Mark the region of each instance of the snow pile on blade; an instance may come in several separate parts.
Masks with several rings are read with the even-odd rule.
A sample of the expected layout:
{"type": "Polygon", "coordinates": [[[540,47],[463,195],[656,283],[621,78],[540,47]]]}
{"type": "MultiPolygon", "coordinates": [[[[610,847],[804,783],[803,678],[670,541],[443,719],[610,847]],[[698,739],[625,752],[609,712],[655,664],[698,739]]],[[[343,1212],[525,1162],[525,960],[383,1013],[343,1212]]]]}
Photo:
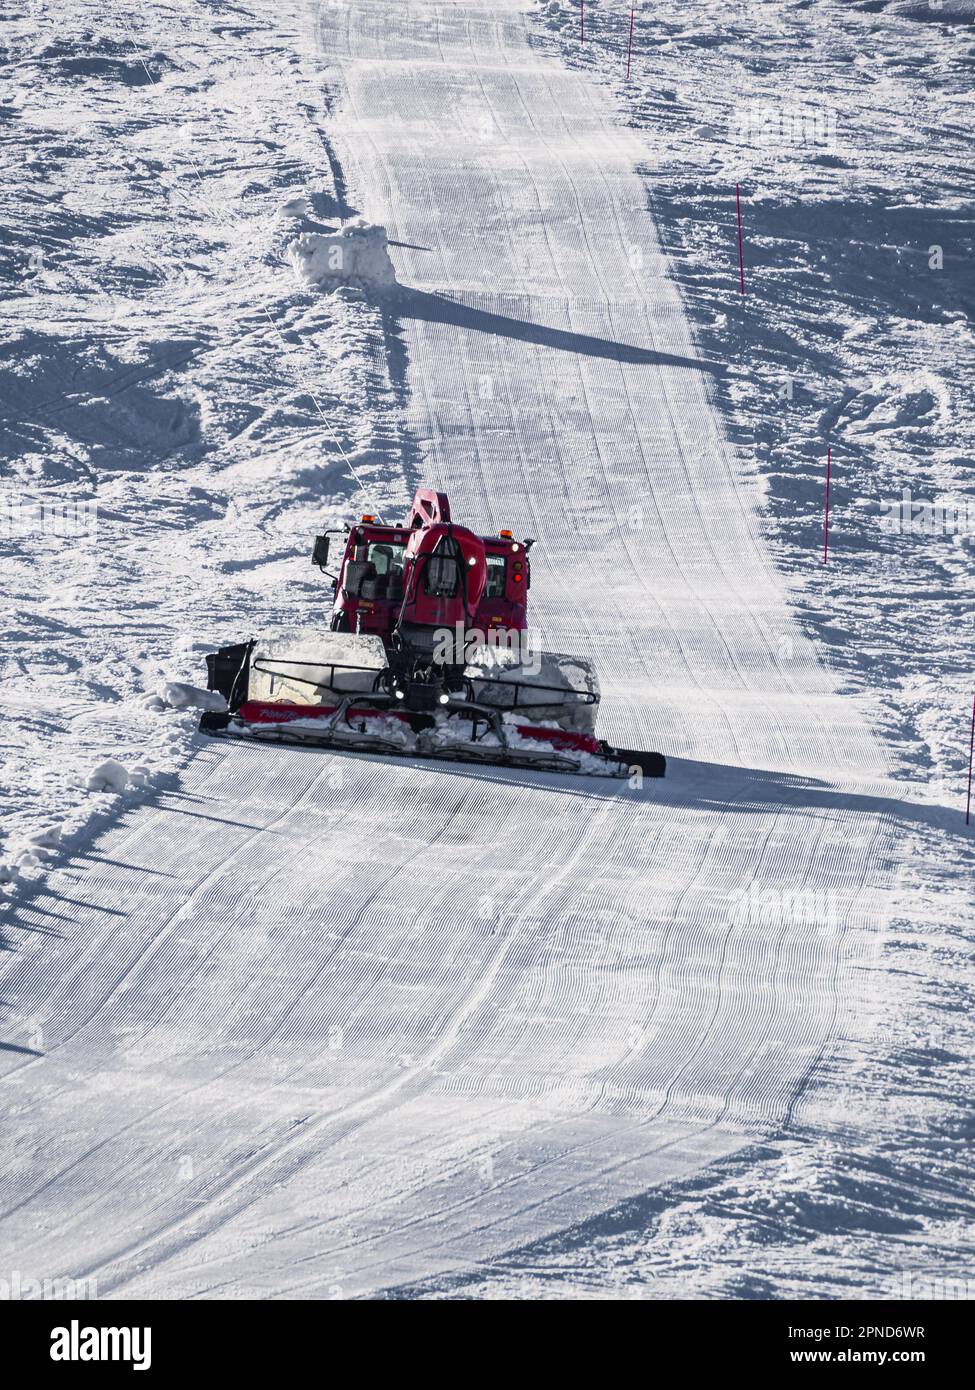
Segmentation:
{"type": "Polygon", "coordinates": [[[248,696],[251,700],[290,701],[300,704],[334,704],[335,695],[372,692],[377,677],[387,664],[381,639],[371,635],[327,633],[309,634],[308,629],[281,627],[269,631],[255,645],[250,661],[248,696]]]}
{"type": "Polygon", "coordinates": [[[456,754],[467,760],[481,760],[530,767],[537,766],[598,776],[625,776],[630,769],[589,735],[575,736],[553,721],[530,725],[520,724],[513,713],[503,717],[504,742],[493,730],[480,736],[475,744],[471,742],[470,733],[461,721],[447,717],[438,718],[436,727],[420,737],[426,750],[437,756],[456,754]]]}
{"type": "Polygon", "coordinates": [[[396,754],[416,751],[417,740],[408,723],[396,715],[372,709],[323,709],[314,712],[311,708],[262,705],[256,702],[245,704],[231,722],[233,732],[253,737],[308,743],[356,751],[388,751],[396,754]]]}
{"type": "Polygon", "coordinates": [[[382,639],[374,635],[329,632],[310,635],[301,629],[279,628],[257,639],[223,648],[207,657],[209,684],[226,698],[227,709],[202,712],[200,729],[209,734],[343,750],[483,763],[589,775],[625,777],[635,768],[650,777],[664,776],[665,760],[658,754],[612,747],[594,735],[599,693],[596,674],[588,661],[555,653],[487,651],[462,670],[431,681],[425,667],[412,685],[388,665],[382,639]]]}
{"type": "Polygon", "coordinates": [[[304,283],[331,289],[344,285],[384,290],[392,289],[397,283],[394,267],[389,255],[387,233],[382,227],[357,218],[346,223],[333,233],[303,232],[288,246],[288,253],[298,278],[304,283]]]}
{"type": "Polygon", "coordinates": [[[431,727],[415,730],[405,715],[357,705],[350,699],[337,708],[315,707],[256,701],[246,701],[229,720],[223,731],[232,735],[274,742],[303,743],[338,750],[479,762],[597,776],[626,777],[631,768],[615,750],[608,749],[592,736],[569,731],[553,723],[530,725],[520,724],[509,714],[497,729],[481,726],[476,730],[471,721],[440,714],[431,727]]]}
{"type": "Polygon", "coordinates": [[[472,680],[475,697],[480,704],[504,710],[513,709],[518,716],[534,723],[552,722],[562,728],[593,734],[599,699],[598,677],[591,663],[583,658],[547,651],[530,651],[525,655],[502,648],[485,647],[479,650],[465,670],[465,676],[472,680]]]}

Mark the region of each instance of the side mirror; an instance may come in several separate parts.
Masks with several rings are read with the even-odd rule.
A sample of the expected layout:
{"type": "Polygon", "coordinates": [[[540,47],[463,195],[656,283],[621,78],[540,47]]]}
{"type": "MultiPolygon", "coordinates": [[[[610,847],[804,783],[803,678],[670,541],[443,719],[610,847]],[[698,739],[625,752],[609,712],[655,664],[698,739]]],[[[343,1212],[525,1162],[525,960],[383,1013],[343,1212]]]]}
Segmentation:
{"type": "Polygon", "coordinates": [[[329,549],[330,540],[328,535],[320,535],[315,538],[312,561],[318,568],[324,572],[328,561],[329,549]]]}

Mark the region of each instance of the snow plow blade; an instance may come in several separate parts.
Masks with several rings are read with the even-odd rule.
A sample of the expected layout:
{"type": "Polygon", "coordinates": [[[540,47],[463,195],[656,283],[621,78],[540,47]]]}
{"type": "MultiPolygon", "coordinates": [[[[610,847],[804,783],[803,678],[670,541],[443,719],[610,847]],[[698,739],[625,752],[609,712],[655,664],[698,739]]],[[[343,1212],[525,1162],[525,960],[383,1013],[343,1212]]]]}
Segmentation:
{"type": "Polygon", "coordinates": [[[376,637],[331,633],[313,637],[284,629],[261,640],[225,647],[207,657],[208,687],[226,698],[227,712],[204,712],[199,729],[210,735],[375,754],[460,761],[602,777],[665,776],[666,764],[661,754],[616,748],[595,737],[594,724],[599,695],[594,673],[588,663],[548,652],[529,671],[518,662],[468,666],[446,682],[431,677],[400,680],[387,663],[382,643],[376,637]]]}

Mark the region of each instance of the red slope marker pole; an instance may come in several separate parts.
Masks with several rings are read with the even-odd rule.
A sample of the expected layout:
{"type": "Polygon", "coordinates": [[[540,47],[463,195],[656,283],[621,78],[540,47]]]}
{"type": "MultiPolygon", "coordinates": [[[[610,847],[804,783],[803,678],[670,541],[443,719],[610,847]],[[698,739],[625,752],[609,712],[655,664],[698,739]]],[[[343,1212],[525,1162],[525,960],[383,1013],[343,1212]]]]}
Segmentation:
{"type": "Polygon", "coordinates": [[[968,773],[968,786],[966,810],[966,826],[970,823],[971,804],[972,794],[972,782],[973,752],[975,752],[975,698],[973,698],[972,718],[971,725],[969,766],[968,773]]]}
{"type": "Polygon", "coordinates": [[[627,57],[626,76],[627,81],[630,77],[634,24],[635,8],[637,7],[634,0],[631,6],[627,57]]]}
{"type": "Polygon", "coordinates": [[[831,479],[831,448],[828,448],[827,459],[826,492],[824,534],[824,543],[823,564],[827,563],[828,557],[828,536],[829,514],[830,483],[831,479]]]}
{"type": "Polygon", "coordinates": [[[745,293],[743,270],[743,252],[741,211],[740,202],[740,187],[736,182],[736,196],[738,228],[738,237],[740,272],[740,286],[741,294],[745,293]]]}

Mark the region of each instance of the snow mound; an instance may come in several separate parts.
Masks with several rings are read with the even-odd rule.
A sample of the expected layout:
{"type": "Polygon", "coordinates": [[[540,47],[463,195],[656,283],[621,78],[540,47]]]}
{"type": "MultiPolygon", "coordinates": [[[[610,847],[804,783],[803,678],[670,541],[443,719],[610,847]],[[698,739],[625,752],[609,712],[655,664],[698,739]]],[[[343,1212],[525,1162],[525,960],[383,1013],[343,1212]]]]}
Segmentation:
{"type": "Polygon", "coordinates": [[[305,284],[334,288],[344,285],[351,285],[383,290],[393,288],[397,282],[394,268],[389,255],[387,234],[383,227],[358,218],[348,222],[332,233],[304,232],[289,244],[288,253],[298,277],[305,284]]]}
{"type": "MultiPolygon", "coordinates": [[[[188,709],[192,708],[207,711],[224,712],[227,708],[226,699],[218,692],[205,690],[194,685],[181,682],[170,681],[164,683],[158,693],[158,700],[162,702],[162,707],[177,709],[188,709]]],[[[160,708],[159,704],[152,707],[160,708]]]]}
{"type": "Polygon", "coordinates": [[[123,792],[129,783],[129,771],[115,759],[108,759],[96,767],[89,775],[86,782],[86,786],[89,791],[114,792],[123,792]]]}
{"type": "Polygon", "coordinates": [[[904,18],[944,24],[962,24],[975,22],[975,0],[893,0],[889,7],[889,12],[904,18]]]}
{"type": "Polygon", "coordinates": [[[308,217],[310,209],[307,196],[303,193],[291,197],[282,204],[278,212],[283,218],[298,219],[308,217]]]}
{"type": "Polygon", "coordinates": [[[60,825],[53,825],[36,830],[27,836],[27,842],[32,848],[51,849],[59,847],[62,833],[60,825]]]}

